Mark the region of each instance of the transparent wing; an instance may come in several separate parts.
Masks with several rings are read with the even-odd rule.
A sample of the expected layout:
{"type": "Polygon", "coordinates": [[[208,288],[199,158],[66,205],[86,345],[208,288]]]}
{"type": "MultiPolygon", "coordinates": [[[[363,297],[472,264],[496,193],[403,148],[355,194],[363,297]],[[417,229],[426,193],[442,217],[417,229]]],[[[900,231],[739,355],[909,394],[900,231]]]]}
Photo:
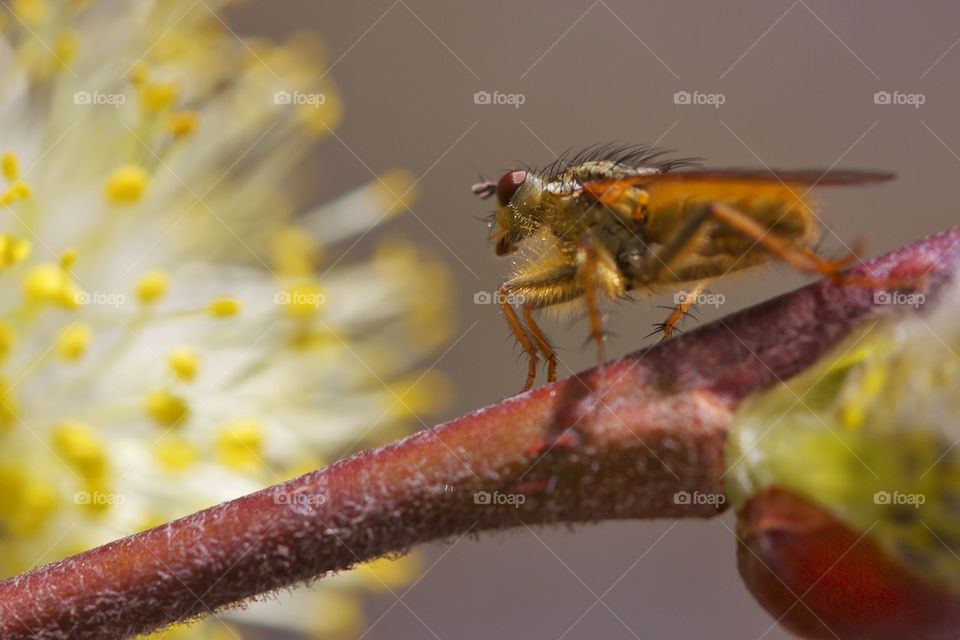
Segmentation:
{"type": "Polygon", "coordinates": [[[649,175],[628,177],[619,179],[599,180],[591,183],[590,191],[596,191],[597,186],[609,187],[615,184],[636,185],[672,182],[755,182],[793,185],[798,186],[850,186],[880,183],[893,179],[896,175],[890,172],[846,169],[817,169],[783,170],[724,168],[694,168],[649,175]]]}

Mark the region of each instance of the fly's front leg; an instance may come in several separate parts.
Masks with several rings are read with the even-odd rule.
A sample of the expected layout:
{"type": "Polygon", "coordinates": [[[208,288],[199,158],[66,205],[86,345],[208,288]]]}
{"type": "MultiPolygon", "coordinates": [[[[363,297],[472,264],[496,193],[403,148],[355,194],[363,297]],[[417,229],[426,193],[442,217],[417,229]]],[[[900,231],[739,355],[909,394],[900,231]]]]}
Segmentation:
{"type": "Polygon", "coordinates": [[[521,392],[531,389],[535,382],[536,376],[537,354],[536,348],[525,330],[510,302],[511,291],[507,282],[498,289],[498,299],[509,327],[528,357],[528,371],[526,381],[521,392]]]}
{"type": "Polygon", "coordinates": [[[528,372],[527,379],[522,391],[531,389],[536,379],[537,351],[538,347],[547,360],[548,370],[548,381],[555,381],[557,360],[555,352],[546,336],[534,319],[531,311],[573,300],[583,295],[576,277],[576,269],[573,265],[562,264],[558,266],[536,274],[516,277],[501,286],[498,293],[500,303],[509,326],[528,357],[528,372]],[[510,301],[515,301],[523,305],[525,328],[510,301]]]}
{"type": "Polygon", "coordinates": [[[547,338],[534,319],[532,313],[532,308],[530,303],[525,303],[523,309],[524,321],[539,349],[547,360],[548,370],[547,381],[552,382],[556,380],[557,357],[552,346],[547,338]]]}

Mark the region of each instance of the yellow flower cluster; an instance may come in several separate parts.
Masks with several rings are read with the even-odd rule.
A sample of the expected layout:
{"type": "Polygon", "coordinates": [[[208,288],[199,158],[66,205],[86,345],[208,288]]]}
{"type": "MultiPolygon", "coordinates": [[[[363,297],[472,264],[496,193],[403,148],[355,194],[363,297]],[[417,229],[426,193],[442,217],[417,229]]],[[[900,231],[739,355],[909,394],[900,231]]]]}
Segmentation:
{"type": "MultiPolygon", "coordinates": [[[[406,207],[414,182],[406,172],[391,172],[332,201],[303,209],[289,191],[291,173],[341,118],[342,106],[317,43],[302,38],[285,45],[236,38],[215,13],[223,2],[14,0],[0,16],[0,249],[0,366],[0,574],[10,575],[306,472],[355,449],[398,435],[448,395],[445,380],[429,370],[430,358],[450,335],[449,281],[442,267],[401,240],[386,241],[366,260],[341,253],[346,241],[406,207]]],[[[259,603],[240,613],[165,633],[171,637],[217,637],[233,617],[328,634],[358,625],[357,590],[395,585],[408,577],[411,565],[379,562],[277,603],[259,603]]]]}

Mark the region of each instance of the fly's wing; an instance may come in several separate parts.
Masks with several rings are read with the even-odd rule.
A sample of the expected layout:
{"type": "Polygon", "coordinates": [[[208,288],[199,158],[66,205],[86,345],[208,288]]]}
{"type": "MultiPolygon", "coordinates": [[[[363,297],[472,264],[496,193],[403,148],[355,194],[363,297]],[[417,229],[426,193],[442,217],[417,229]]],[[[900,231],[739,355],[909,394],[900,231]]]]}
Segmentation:
{"type": "MultiPolygon", "coordinates": [[[[663,173],[645,177],[647,183],[666,181],[684,182],[695,181],[771,182],[797,186],[850,186],[880,183],[892,180],[896,175],[890,172],[848,169],[805,169],[797,170],[755,169],[740,169],[736,168],[724,169],[702,168],[663,173]]],[[[639,178],[634,184],[640,184],[639,178]]]]}
{"type": "Polygon", "coordinates": [[[589,197],[596,201],[609,205],[615,204],[629,187],[636,186],[661,191],[665,188],[671,191],[686,188],[692,189],[727,188],[733,189],[750,185],[769,190],[804,188],[804,192],[818,186],[851,186],[881,183],[895,178],[895,174],[889,172],[839,169],[778,170],[733,168],[729,169],[693,168],[684,170],[588,181],[583,183],[582,190],[589,197]]]}
{"type": "Polygon", "coordinates": [[[750,183],[776,185],[795,187],[850,186],[874,184],[889,181],[895,177],[895,173],[878,171],[838,169],[776,170],[756,169],[719,169],[703,168],[597,180],[586,182],[582,185],[584,191],[599,200],[607,201],[611,194],[615,194],[630,186],[646,186],[689,183],[750,183]]]}

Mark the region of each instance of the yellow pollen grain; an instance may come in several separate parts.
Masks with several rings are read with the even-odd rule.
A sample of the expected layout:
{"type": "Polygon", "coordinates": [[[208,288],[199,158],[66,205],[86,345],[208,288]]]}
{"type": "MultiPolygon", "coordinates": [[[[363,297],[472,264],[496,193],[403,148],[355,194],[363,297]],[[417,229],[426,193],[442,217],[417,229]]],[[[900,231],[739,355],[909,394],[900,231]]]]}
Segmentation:
{"type": "Polygon", "coordinates": [[[0,361],[6,359],[15,346],[17,338],[14,329],[6,323],[0,322],[0,361]]]}
{"type": "Polygon", "coordinates": [[[189,416],[189,407],[184,399],[165,390],[157,390],[149,393],[145,401],[145,408],[148,415],[159,425],[165,427],[173,427],[178,425],[189,416]]]}
{"type": "Polygon", "coordinates": [[[79,47],[79,40],[75,31],[67,30],[60,34],[56,41],[54,49],[54,54],[57,61],[66,68],[75,60],[77,51],[79,47]]]}
{"type": "Polygon", "coordinates": [[[148,186],[150,180],[149,175],[143,167],[133,164],[127,164],[116,169],[107,179],[104,186],[104,193],[107,200],[111,203],[117,205],[129,205],[137,203],[142,197],[148,186]]]}
{"type": "Polygon", "coordinates": [[[243,471],[259,468],[262,464],[261,455],[263,435],[263,427],[258,421],[250,419],[244,419],[222,426],[216,436],[215,447],[215,453],[218,461],[230,468],[243,471]]]}
{"type": "Polygon", "coordinates": [[[0,378],[0,433],[10,431],[19,421],[19,413],[20,405],[8,380],[4,378],[0,378]]]}
{"type": "Polygon", "coordinates": [[[319,248],[316,240],[312,235],[301,228],[292,225],[280,227],[269,240],[269,250],[271,261],[275,271],[280,275],[292,277],[305,276],[311,273],[319,256],[319,248]]]}
{"type": "Polygon", "coordinates": [[[136,293],[140,302],[145,305],[154,303],[164,297],[167,292],[169,284],[169,279],[167,275],[164,271],[156,270],[145,274],[138,280],[136,293]]]}
{"type": "Polygon", "coordinates": [[[71,269],[75,265],[77,257],[77,252],[74,248],[66,251],[61,255],[60,260],[60,265],[62,269],[67,270],[71,269]]]}
{"type": "Polygon", "coordinates": [[[93,331],[92,327],[84,323],[77,323],[72,325],[62,332],[58,341],[57,347],[59,356],[66,361],[74,361],[78,359],[85,353],[93,338],[93,331]]]}
{"type": "Polygon", "coordinates": [[[18,157],[12,152],[5,152],[0,159],[0,169],[3,175],[8,181],[13,181],[20,177],[20,165],[18,157]]]}
{"type": "Polygon", "coordinates": [[[331,90],[322,91],[323,99],[321,104],[301,104],[296,112],[298,120],[303,124],[307,131],[320,138],[329,135],[331,131],[336,129],[343,117],[344,108],[338,93],[331,90]]]}
{"type": "Polygon", "coordinates": [[[38,27],[47,19],[49,6],[45,0],[13,0],[11,7],[12,11],[17,18],[32,27],[38,27]]]}
{"type": "Polygon", "coordinates": [[[95,431],[85,424],[74,420],[66,420],[54,427],[52,434],[52,447],[54,451],[77,471],[87,480],[97,480],[102,479],[106,471],[108,461],[104,448],[95,431]]]}
{"type": "Polygon", "coordinates": [[[144,84],[141,93],[142,104],[147,111],[157,112],[167,110],[178,100],[180,93],[180,84],[174,81],[162,81],[158,82],[148,82],[144,84]]]}
{"type": "Polygon", "coordinates": [[[241,305],[239,301],[233,298],[225,297],[220,297],[210,301],[207,309],[209,314],[216,318],[225,318],[237,315],[241,310],[241,305]]]}
{"type": "Polygon", "coordinates": [[[85,303],[85,298],[86,294],[79,289],[74,283],[70,281],[68,277],[64,271],[66,281],[59,294],[53,301],[64,309],[76,309],[85,303]]]}
{"type": "Polygon", "coordinates": [[[29,301],[39,303],[61,302],[63,293],[69,286],[69,280],[66,274],[58,265],[50,263],[43,263],[32,266],[23,279],[23,291],[29,301]]]}
{"type": "Polygon", "coordinates": [[[178,347],[172,351],[168,356],[168,365],[170,369],[179,380],[186,382],[192,381],[195,377],[200,364],[200,359],[195,351],[187,347],[178,347]]]}
{"type": "Polygon", "coordinates": [[[15,180],[0,196],[0,205],[8,206],[18,201],[28,198],[32,193],[31,189],[26,183],[21,180],[15,180]]]}
{"type": "Polygon", "coordinates": [[[30,256],[32,249],[31,243],[27,240],[17,238],[8,234],[0,234],[0,267],[8,267],[13,266],[22,262],[30,256]]]}
{"type": "Polygon", "coordinates": [[[7,464],[0,468],[0,527],[15,538],[33,536],[40,532],[54,514],[59,503],[56,490],[36,473],[32,474],[19,467],[7,464]]]}
{"type": "Polygon", "coordinates": [[[172,134],[177,138],[185,137],[193,133],[199,125],[199,117],[194,111],[184,111],[172,114],[168,120],[168,127],[172,134]]]}

